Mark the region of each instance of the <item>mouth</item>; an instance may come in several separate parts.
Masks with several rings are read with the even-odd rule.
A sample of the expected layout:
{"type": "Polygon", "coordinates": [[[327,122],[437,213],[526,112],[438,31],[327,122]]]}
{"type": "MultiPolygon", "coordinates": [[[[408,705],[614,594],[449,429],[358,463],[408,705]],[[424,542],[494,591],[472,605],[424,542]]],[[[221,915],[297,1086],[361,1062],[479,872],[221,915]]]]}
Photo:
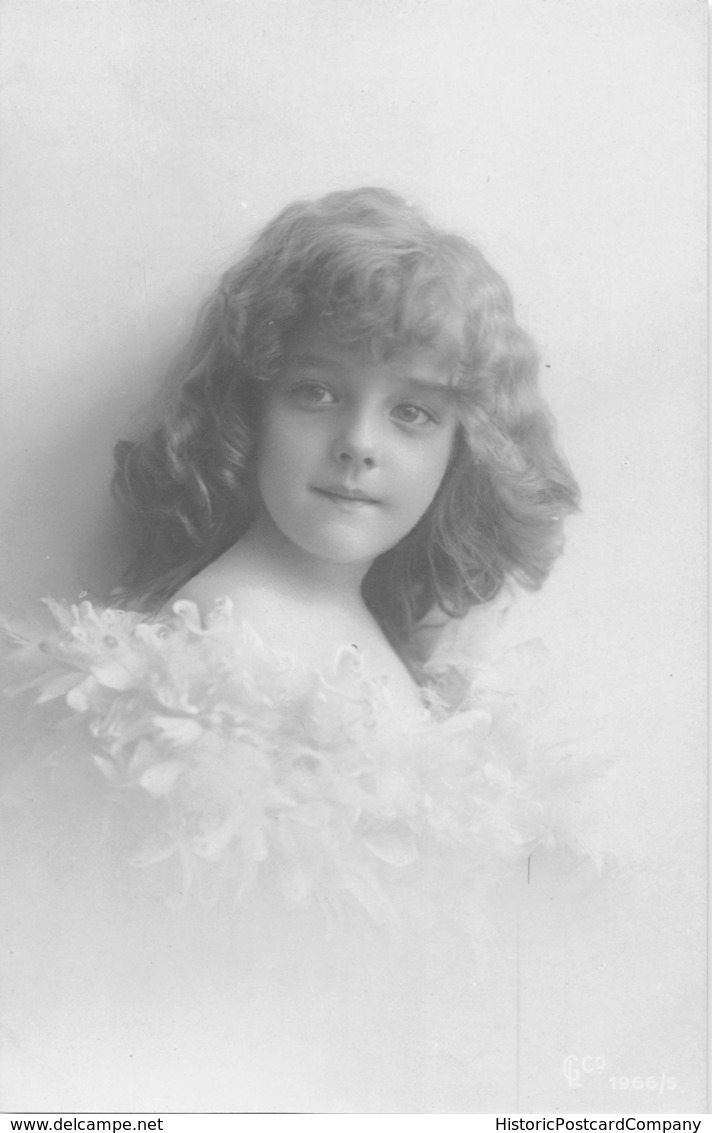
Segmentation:
{"type": "Polygon", "coordinates": [[[317,494],[339,503],[351,505],[355,507],[369,505],[378,505],[380,501],[368,495],[360,489],[356,489],[340,486],[336,486],[332,488],[315,487],[311,489],[317,494]]]}

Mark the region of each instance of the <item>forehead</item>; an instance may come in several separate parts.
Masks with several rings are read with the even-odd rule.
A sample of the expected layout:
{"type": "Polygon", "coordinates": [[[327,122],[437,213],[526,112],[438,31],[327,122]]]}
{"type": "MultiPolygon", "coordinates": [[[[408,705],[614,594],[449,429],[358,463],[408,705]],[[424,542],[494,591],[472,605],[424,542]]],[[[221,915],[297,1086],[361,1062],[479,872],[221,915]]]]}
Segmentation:
{"type": "Polygon", "coordinates": [[[444,386],[454,385],[455,367],[452,360],[432,348],[412,348],[376,339],[345,342],[318,323],[307,323],[294,336],[289,343],[286,355],[287,365],[299,365],[316,369],[330,369],[347,375],[364,371],[377,371],[388,377],[444,386]]]}

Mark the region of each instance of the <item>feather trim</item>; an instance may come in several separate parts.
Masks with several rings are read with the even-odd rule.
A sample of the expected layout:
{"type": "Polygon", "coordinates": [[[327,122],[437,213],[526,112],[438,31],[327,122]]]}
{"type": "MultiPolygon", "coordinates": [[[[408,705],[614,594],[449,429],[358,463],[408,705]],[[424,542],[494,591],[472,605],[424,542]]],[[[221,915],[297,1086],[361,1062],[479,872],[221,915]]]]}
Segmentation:
{"type": "Polygon", "coordinates": [[[32,691],[38,705],[62,705],[62,749],[71,741],[117,796],[142,798],[149,804],[150,828],[132,860],[141,867],[175,859],[187,890],[212,870],[225,877],[238,899],[251,889],[268,863],[289,901],[303,904],[348,895],[378,921],[393,919],[395,891],[450,863],[473,885],[493,876],[501,864],[525,858],[539,846],[563,846],[593,856],[584,803],[589,782],[605,770],[603,761],[575,755],[571,744],[538,735],[536,720],[546,702],[541,683],[534,676],[542,651],[531,642],[509,653],[499,665],[475,665],[459,654],[435,656],[420,673],[429,710],[411,731],[383,726],[388,707],[383,689],[365,677],[359,659],[344,651],[330,670],[299,679],[293,657],[269,649],[248,624],[236,624],[228,599],[218,603],[204,624],[194,603],[176,602],[171,620],[83,604],[70,606],[46,600],[56,625],[50,631],[16,623],[5,625],[5,635],[22,677],[9,692],[32,691]]]}

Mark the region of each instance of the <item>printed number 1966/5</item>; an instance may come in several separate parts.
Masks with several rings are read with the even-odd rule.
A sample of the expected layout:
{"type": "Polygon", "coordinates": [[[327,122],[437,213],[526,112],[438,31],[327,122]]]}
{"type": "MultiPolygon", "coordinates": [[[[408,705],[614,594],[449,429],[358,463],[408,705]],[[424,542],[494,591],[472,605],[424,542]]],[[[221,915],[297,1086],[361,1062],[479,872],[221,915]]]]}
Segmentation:
{"type": "Polygon", "coordinates": [[[663,1072],[659,1075],[650,1075],[646,1077],[638,1076],[632,1077],[623,1075],[609,1078],[608,1082],[613,1090],[645,1090],[662,1094],[667,1091],[674,1091],[677,1087],[676,1079],[663,1072]]]}

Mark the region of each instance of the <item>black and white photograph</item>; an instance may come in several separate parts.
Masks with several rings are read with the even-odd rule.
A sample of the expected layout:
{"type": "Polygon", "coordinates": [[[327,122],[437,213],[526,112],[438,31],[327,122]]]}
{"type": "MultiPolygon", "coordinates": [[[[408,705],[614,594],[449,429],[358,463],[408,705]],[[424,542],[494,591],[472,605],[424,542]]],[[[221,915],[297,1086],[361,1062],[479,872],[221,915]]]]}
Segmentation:
{"type": "Polygon", "coordinates": [[[0,1111],[11,1114],[497,1114],[698,1115],[706,1112],[707,761],[706,756],[707,4],[697,0],[2,0],[0,7],[0,486],[1,838],[0,1111]]]}

